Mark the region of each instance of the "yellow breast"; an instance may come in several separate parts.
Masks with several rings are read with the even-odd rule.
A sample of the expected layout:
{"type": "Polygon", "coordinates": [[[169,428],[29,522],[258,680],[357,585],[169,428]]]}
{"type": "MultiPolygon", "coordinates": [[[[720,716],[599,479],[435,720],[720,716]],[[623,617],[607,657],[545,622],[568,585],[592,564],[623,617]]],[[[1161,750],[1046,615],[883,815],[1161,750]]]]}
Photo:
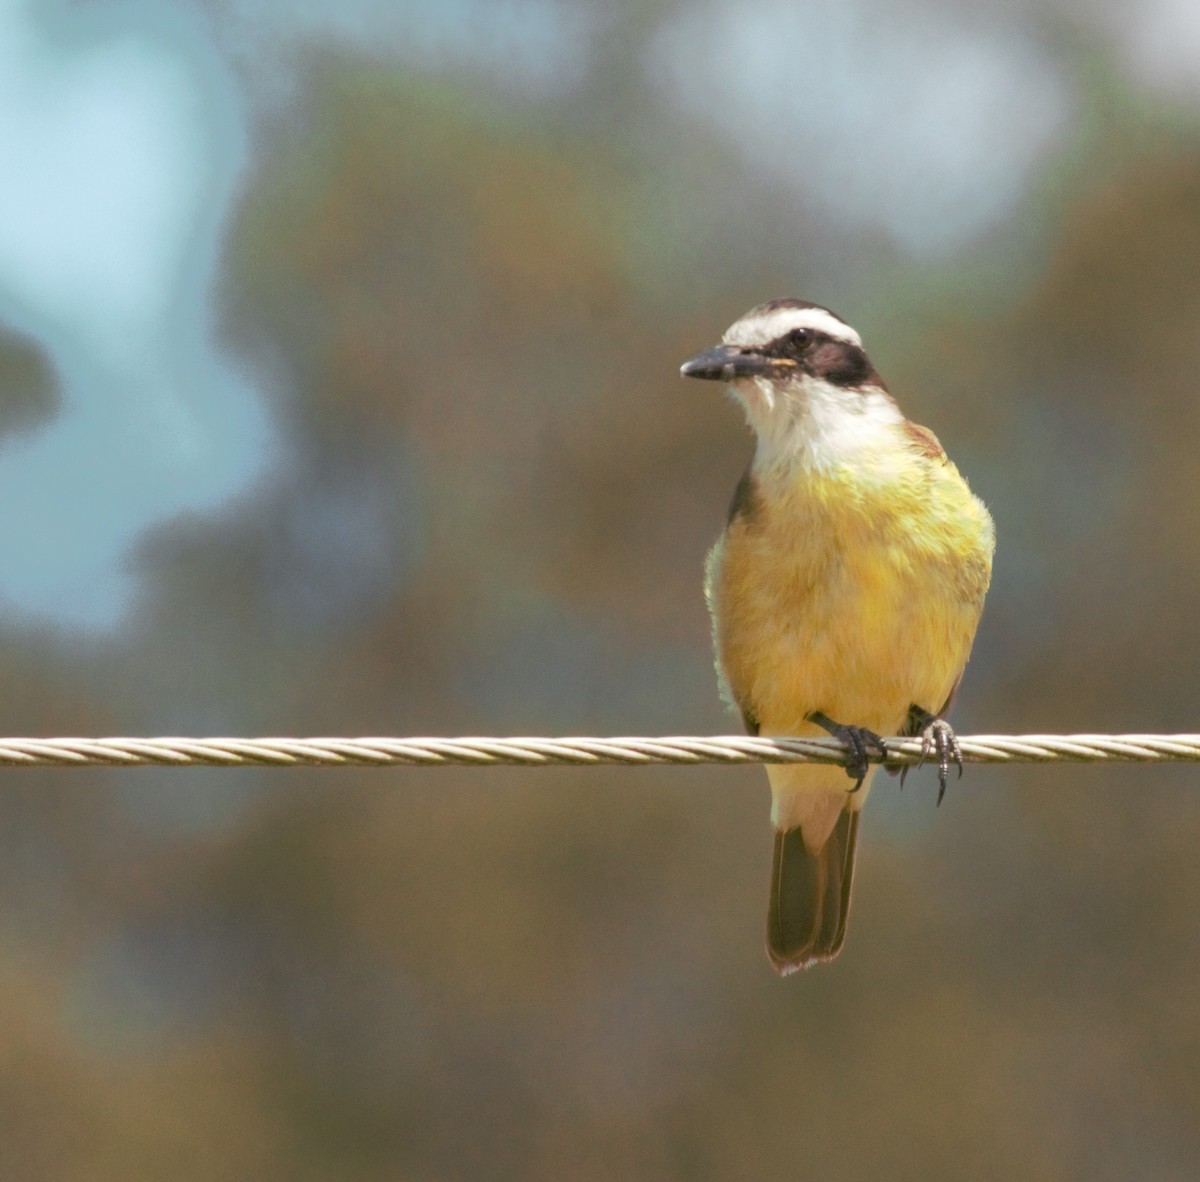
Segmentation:
{"type": "Polygon", "coordinates": [[[882,734],[895,734],[914,703],[934,714],[943,709],[967,661],[989,580],[994,537],[990,516],[949,461],[902,448],[859,465],[816,469],[800,466],[761,477],[745,511],[736,515],[709,557],[707,587],[720,670],[732,701],[759,722],[764,734],[812,734],[805,716],[819,710],[840,723],[866,727],[882,734]]]}

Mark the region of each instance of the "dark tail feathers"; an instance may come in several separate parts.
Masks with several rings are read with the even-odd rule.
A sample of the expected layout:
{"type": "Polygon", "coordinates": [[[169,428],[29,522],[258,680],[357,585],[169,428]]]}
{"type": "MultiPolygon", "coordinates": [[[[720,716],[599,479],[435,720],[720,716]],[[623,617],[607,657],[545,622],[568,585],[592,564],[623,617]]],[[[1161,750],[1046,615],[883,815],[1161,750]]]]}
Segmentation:
{"type": "Polygon", "coordinates": [[[847,809],[841,814],[834,829],[819,853],[811,854],[805,846],[801,827],[776,832],[768,920],[767,951],[775,970],[782,976],[814,963],[833,959],[842,947],[849,911],[860,811],[847,809]]]}

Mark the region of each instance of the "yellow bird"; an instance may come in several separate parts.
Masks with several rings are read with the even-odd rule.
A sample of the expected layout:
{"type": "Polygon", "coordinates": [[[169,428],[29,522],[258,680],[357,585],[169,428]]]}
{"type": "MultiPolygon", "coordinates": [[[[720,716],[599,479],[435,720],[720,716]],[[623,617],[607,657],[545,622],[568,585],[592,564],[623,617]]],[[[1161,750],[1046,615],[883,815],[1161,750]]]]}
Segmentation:
{"type": "Polygon", "coordinates": [[[846,934],[860,813],[875,769],[868,755],[886,755],[883,735],[921,736],[926,754],[937,757],[941,796],[952,759],[962,768],[958,743],[944,718],[969,656],[990,578],[995,535],[992,520],[929,430],[906,420],[865,353],[858,333],[829,309],[797,299],[778,299],[754,308],[730,327],[719,344],[684,363],[683,376],[729,382],[756,436],[756,452],[734,495],[725,531],[707,558],[706,585],[721,685],[751,734],[798,736],[829,733],[845,741],[854,753],[850,765],[768,765],[775,837],[767,943],[769,959],[781,975],[837,956],[846,934]]]}

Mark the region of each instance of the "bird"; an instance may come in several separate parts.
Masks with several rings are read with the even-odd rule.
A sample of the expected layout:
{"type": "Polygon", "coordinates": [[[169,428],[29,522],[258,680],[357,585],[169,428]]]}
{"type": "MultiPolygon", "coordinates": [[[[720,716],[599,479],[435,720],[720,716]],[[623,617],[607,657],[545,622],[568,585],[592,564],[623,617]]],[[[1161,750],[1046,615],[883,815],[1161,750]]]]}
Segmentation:
{"type": "Polygon", "coordinates": [[[992,519],[929,429],[907,420],[865,352],[858,331],[825,306],[785,297],[756,306],[731,325],[719,343],[682,364],[683,377],[726,382],[755,436],[754,454],[734,493],[724,531],[707,557],[705,583],[721,692],[753,736],[835,736],[848,747],[847,765],[768,764],[774,843],[767,934],[767,956],[780,976],[834,959],[844,945],[861,815],[878,762],[887,758],[886,735],[920,737],[923,758],[936,758],[941,802],[952,761],[962,774],[961,748],[946,717],[970,654],[991,576],[995,537],[992,519]]]}

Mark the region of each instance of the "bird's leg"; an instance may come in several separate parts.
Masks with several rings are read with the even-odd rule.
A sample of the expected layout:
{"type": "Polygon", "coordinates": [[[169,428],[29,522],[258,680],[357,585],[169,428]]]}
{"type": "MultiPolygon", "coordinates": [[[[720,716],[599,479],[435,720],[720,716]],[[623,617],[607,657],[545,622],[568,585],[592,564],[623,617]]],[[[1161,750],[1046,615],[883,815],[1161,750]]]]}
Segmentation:
{"type": "MultiPolygon", "coordinates": [[[[956,736],[950,725],[943,719],[914,704],[910,707],[906,732],[920,737],[922,746],[918,767],[922,766],[927,758],[936,753],[939,783],[938,806],[942,801],[946,790],[948,773],[951,761],[957,763],[959,779],[963,772],[962,750],[956,736]]],[[[901,786],[907,771],[907,767],[901,771],[901,786]]]]}
{"type": "Polygon", "coordinates": [[[819,711],[807,715],[808,720],[828,731],[830,735],[844,743],[851,751],[846,767],[847,775],[857,781],[850,792],[858,792],[864,782],[869,764],[869,755],[872,751],[885,760],[888,754],[884,741],[878,734],[865,728],[838,724],[819,711]]]}

